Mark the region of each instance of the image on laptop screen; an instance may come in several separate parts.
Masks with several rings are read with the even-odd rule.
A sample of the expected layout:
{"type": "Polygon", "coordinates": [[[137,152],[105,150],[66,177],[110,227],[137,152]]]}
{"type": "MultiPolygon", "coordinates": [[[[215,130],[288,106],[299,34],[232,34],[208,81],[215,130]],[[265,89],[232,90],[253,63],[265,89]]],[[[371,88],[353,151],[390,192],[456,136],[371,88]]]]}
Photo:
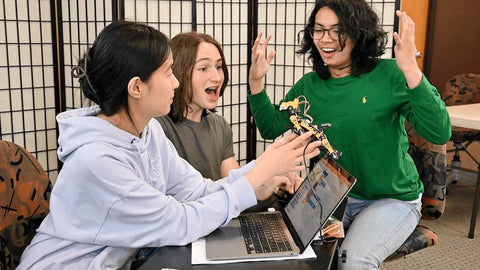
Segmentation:
{"type": "Polygon", "coordinates": [[[320,224],[323,226],[342,200],[347,194],[352,185],[354,184],[356,179],[345,170],[332,159],[328,158],[321,158],[308,175],[300,187],[285,208],[284,211],[289,221],[295,229],[297,236],[304,246],[308,245],[312,239],[312,231],[315,232],[321,227],[320,224]]]}

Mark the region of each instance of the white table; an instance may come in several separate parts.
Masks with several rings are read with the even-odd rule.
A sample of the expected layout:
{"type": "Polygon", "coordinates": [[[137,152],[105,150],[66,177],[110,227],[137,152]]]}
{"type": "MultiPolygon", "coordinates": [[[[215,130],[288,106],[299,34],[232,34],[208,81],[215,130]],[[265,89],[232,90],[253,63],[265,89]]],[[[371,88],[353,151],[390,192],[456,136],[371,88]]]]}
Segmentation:
{"type": "Polygon", "coordinates": [[[480,102],[475,104],[462,105],[448,106],[446,107],[449,114],[452,126],[456,126],[466,128],[476,129],[480,130],[480,102]]]}
{"type": "MultiPolygon", "coordinates": [[[[449,114],[450,119],[452,126],[474,129],[480,130],[480,103],[475,104],[462,105],[448,106],[446,107],[449,114]]],[[[468,237],[470,238],[474,238],[475,225],[480,199],[480,164],[477,164],[478,166],[476,189],[475,193],[473,206],[468,237]]]]}

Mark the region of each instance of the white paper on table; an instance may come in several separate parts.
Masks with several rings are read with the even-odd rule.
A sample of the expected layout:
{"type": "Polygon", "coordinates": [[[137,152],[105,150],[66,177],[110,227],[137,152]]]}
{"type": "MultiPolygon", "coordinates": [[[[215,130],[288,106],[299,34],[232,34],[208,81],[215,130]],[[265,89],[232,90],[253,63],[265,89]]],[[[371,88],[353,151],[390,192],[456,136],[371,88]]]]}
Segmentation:
{"type": "Polygon", "coordinates": [[[221,264],[241,262],[254,261],[273,261],[284,260],[301,259],[316,258],[316,254],[310,246],[301,254],[297,256],[286,256],[267,258],[252,258],[229,260],[208,260],[206,257],[206,243],[205,238],[200,238],[200,239],[192,243],[191,247],[192,251],[192,257],[191,261],[192,265],[199,264],[221,264]]]}

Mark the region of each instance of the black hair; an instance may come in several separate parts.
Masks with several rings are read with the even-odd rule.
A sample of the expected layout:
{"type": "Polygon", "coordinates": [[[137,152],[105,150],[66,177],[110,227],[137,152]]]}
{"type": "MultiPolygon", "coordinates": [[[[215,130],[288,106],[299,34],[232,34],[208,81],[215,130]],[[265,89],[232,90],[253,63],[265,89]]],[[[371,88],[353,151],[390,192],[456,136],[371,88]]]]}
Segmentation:
{"type": "Polygon", "coordinates": [[[86,74],[83,76],[78,76],[81,88],[84,96],[97,104],[105,115],[110,116],[116,113],[123,107],[129,113],[128,102],[128,84],[131,78],[138,76],[143,81],[147,81],[153,72],[159,68],[168,58],[170,51],[168,44],[168,38],[163,34],[157,30],[149,26],[139,23],[124,21],[115,21],[104,28],[97,37],[92,46],[79,61],[78,66],[86,74]]]}
{"type": "Polygon", "coordinates": [[[378,17],[374,10],[369,6],[365,0],[317,0],[308,20],[308,23],[303,30],[303,38],[301,42],[301,48],[296,52],[300,54],[310,53],[308,59],[312,62],[314,70],[320,78],[326,80],[331,76],[327,66],[325,66],[319,52],[314,43],[312,38],[309,34],[310,29],[314,27],[316,14],[322,7],[327,7],[334,11],[339,18],[340,40],[340,44],[343,49],[347,36],[350,37],[354,45],[351,56],[352,60],[351,67],[352,75],[357,76],[371,71],[376,66],[377,60],[385,51],[385,47],[388,39],[387,34],[380,26],[378,17]]]}

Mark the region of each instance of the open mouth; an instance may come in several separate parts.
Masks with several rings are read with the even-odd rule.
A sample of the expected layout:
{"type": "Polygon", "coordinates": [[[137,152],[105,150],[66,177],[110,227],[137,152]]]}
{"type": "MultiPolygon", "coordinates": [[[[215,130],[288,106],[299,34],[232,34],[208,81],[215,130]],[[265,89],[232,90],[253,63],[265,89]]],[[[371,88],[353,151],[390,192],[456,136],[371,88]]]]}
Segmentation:
{"type": "Polygon", "coordinates": [[[331,53],[337,50],[333,49],[334,48],[322,48],[322,52],[323,51],[327,53],[331,53]]]}
{"type": "Polygon", "coordinates": [[[204,91],[208,94],[211,95],[215,95],[217,90],[217,87],[209,87],[204,91]]]}

